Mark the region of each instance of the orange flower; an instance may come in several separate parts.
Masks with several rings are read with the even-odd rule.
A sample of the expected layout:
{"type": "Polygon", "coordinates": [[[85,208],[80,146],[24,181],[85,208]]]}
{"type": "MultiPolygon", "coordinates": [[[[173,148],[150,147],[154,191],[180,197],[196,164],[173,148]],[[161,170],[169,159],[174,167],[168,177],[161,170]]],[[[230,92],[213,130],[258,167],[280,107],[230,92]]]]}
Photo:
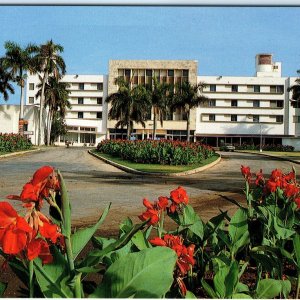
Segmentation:
{"type": "Polygon", "coordinates": [[[287,197],[291,197],[296,195],[299,193],[299,189],[296,185],[295,187],[295,184],[289,184],[287,183],[285,188],[284,193],[287,197]]]}
{"type": "Polygon", "coordinates": [[[36,257],[40,257],[42,260],[43,264],[47,264],[52,262],[53,260],[53,258],[50,252],[49,246],[47,243],[47,242],[40,238],[36,239],[32,239],[27,248],[27,258],[30,260],[32,260],[36,258],[36,257]]]}
{"type": "Polygon", "coordinates": [[[188,196],[186,190],[179,186],[178,188],[170,192],[170,198],[172,202],[169,208],[170,212],[173,213],[176,211],[178,205],[183,204],[185,205],[188,204],[188,196]]]}
{"type": "Polygon", "coordinates": [[[17,254],[21,252],[26,246],[28,238],[28,234],[33,230],[24,219],[25,218],[20,217],[15,210],[9,203],[5,202],[0,202],[0,245],[2,248],[4,253],[9,254],[17,254]]]}

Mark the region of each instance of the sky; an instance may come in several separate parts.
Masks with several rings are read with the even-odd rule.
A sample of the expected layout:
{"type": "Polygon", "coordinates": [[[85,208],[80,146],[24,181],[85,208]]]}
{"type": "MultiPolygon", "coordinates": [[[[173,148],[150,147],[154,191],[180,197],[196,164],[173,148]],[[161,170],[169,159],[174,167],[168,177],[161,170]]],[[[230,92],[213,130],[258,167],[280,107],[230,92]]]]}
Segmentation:
{"type": "MultiPolygon", "coordinates": [[[[63,57],[67,66],[67,74],[108,74],[108,60],[115,59],[185,59],[198,61],[198,75],[253,76],[255,72],[255,55],[259,53],[272,53],[274,61],[282,62],[282,76],[297,76],[296,72],[300,67],[300,42],[299,38],[300,18],[300,7],[247,7],[159,6],[28,6],[0,6],[0,56],[5,55],[4,42],[10,40],[25,46],[29,43],[41,44],[51,39],[64,47],[63,57]]],[[[8,104],[16,104],[20,101],[17,87],[15,95],[11,95],[8,104]]],[[[3,99],[0,95],[0,104],[3,104],[3,99]]]]}

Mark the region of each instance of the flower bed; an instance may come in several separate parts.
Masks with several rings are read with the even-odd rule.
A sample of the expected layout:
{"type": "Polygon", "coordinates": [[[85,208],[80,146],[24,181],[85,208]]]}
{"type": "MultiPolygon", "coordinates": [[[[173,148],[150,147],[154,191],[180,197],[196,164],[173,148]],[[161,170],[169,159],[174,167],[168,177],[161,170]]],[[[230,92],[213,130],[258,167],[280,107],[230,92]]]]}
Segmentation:
{"type": "MultiPolygon", "coordinates": [[[[262,145],[262,150],[265,151],[271,151],[288,152],[292,152],[294,151],[294,147],[289,145],[279,145],[281,144],[275,145],[270,145],[266,144],[268,145],[262,145]]],[[[260,145],[255,145],[243,144],[241,145],[236,145],[235,148],[237,150],[260,150],[260,145]]],[[[219,149],[222,150],[222,147],[219,149]]]]}
{"type": "Polygon", "coordinates": [[[211,147],[198,143],[192,143],[176,141],[162,140],[158,141],[148,140],[129,141],[125,140],[105,140],[97,145],[97,150],[101,153],[109,154],[126,160],[138,163],[150,164],[173,165],[186,165],[195,164],[201,162],[205,159],[212,157],[215,153],[211,147]]]}
{"type": "MultiPolygon", "coordinates": [[[[229,216],[227,212],[222,212],[205,223],[189,204],[188,194],[182,186],[172,190],[168,196],[160,196],[156,201],[142,200],[146,210],[139,215],[140,223],[135,224],[128,217],[120,224],[118,238],[106,238],[94,235],[109,212],[109,205],[94,226],[71,232],[71,209],[66,187],[61,173],[48,166],[44,166],[35,172],[31,181],[25,184],[20,195],[9,195],[8,199],[19,200],[25,211],[19,214],[8,202],[0,202],[0,252],[10,267],[28,288],[23,290],[24,296],[58,298],[74,297],[113,298],[177,298],[181,297],[194,298],[299,298],[300,280],[300,190],[294,171],[284,175],[280,170],[273,170],[269,178],[265,178],[261,170],[256,174],[251,173],[250,167],[241,166],[241,172],[245,179],[245,196],[248,203],[245,207],[233,200],[228,199],[238,207],[233,216],[229,216]],[[95,249],[80,258],[80,254],[91,238],[95,249]],[[164,226],[166,217],[174,220],[175,228],[167,231],[164,226]],[[85,280],[85,276],[92,273],[98,277],[100,284],[96,284],[85,280]],[[49,203],[49,216],[44,215],[40,210],[44,201],[49,203]]],[[[2,296],[7,283],[0,283],[0,293],[2,296]]]]}
{"type": "Polygon", "coordinates": [[[6,134],[0,133],[0,153],[14,152],[15,151],[26,150],[32,148],[32,144],[31,143],[26,137],[19,134],[6,134]]]}

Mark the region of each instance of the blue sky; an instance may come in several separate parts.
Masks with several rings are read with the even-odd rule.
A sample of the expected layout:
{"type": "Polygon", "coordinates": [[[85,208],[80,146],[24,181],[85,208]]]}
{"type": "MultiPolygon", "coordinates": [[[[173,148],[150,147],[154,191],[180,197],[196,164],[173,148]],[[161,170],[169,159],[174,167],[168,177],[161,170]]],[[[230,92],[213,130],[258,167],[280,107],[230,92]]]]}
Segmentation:
{"type": "MultiPolygon", "coordinates": [[[[152,7],[102,6],[0,6],[0,56],[4,55],[3,43],[8,40],[14,41],[24,46],[30,42],[40,44],[50,39],[64,47],[63,56],[67,65],[67,74],[108,74],[108,59],[190,59],[198,61],[198,75],[206,75],[253,76],[255,71],[255,55],[259,53],[273,53],[273,60],[282,62],[283,76],[297,76],[296,72],[300,67],[300,44],[299,40],[300,16],[300,7],[172,7],[158,6],[152,7]]],[[[18,103],[18,93],[10,97],[9,103],[18,103]]],[[[4,102],[0,98],[0,104],[4,102]]]]}

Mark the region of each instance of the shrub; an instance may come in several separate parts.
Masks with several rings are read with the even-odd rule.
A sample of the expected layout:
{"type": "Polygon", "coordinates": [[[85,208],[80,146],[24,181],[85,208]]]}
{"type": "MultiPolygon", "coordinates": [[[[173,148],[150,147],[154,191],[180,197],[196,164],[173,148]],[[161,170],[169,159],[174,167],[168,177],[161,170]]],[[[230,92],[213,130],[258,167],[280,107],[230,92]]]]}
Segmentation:
{"type": "Polygon", "coordinates": [[[156,141],[150,140],[138,140],[134,141],[120,140],[106,140],[101,142],[97,145],[97,149],[99,152],[107,154],[137,163],[171,165],[186,165],[198,163],[214,155],[215,153],[211,147],[200,143],[193,143],[177,141],[163,140],[156,141]]]}
{"type": "MultiPolygon", "coordinates": [[[[279,145],[269,144],[265,144],[267,145],[262,145],[262,150],[267,151],[273,151],[286,152],[290,152],[294,151],[294,147],[289,145],[285,145],[277,144],[279,145]]],[[[235,146],[236,150],[260,150],[260,145],[248,144],[243,144],[241,145],[237,145],[235,146]]]]}
{"type": "Polygon", "coordinates": [[[3,152],[12,152],[22,150],[26,150],[32,148],[32,144],[26,137],[19,134],[15,134],[11,133],[12,134],[6,134],[0,133],[0,153],[3,152]]]}

